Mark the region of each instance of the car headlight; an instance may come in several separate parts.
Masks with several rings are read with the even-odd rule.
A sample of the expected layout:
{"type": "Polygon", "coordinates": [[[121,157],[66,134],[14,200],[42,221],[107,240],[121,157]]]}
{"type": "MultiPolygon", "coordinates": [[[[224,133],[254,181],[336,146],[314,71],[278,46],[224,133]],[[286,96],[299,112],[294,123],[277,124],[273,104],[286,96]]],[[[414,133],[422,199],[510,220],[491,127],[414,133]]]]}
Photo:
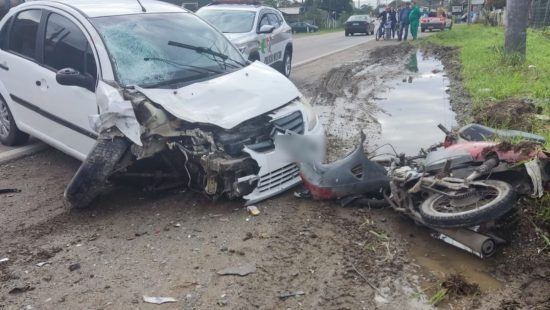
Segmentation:
{"type": "Polygon", "coordinates": [[[308,131],[310,131],[317,125],[318,119],[317,115],[312,106],[309,102],[302,102],[303,105],[308,127],[308,131]]]}

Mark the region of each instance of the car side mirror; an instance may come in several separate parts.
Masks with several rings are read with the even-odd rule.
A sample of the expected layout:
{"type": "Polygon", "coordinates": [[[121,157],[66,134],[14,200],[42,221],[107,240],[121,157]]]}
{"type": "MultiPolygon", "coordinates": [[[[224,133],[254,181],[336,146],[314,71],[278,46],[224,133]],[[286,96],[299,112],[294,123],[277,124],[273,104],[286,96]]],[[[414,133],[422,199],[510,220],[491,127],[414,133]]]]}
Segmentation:
{"type": "Polygon", "coordinates": [[[71,86],[76,86],[84,88],[93,92],[95,91],[95,79],[89,75],[85,75],[76,70],[72,68],[66,68],[59,70],[56,74],[56,80],[60,85],[71,86]]]}
{"type": "Polygon", "coordinates": [[[263,25],[258,32],[259,34],[263,34],[272,33],[274,31],[275,27],[276,26],[270,25],[263,25]]]}

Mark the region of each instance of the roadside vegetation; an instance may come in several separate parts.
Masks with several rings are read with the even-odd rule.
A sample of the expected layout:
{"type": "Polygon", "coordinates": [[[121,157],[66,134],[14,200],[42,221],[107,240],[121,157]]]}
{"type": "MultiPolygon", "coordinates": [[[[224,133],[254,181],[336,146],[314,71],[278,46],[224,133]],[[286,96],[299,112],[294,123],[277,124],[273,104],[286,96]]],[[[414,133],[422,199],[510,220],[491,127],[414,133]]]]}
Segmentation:
{"type": "MultiPolygon", "coordinates": [[[[424,39],[423,41],[439,45],[459,48],[464,86],[472,100],[474,111],[498,102],[533,102],[537,108],[536,114],[540,114],[538,118],[529,118],[526,125],[534,132],[544,136],[550,142],[550,122],[544,118],[550,116],[550,64],[549,60],[550,38],[547,32],[529,29],[527,40],[527,54],[526,61],[522,63],[516,59],[506,57],[503,51],[504,41],[504,27],[489,27],[481,25],[456,25],[452,31],[445,31],[424,39]]],[[[535,214],[536,222],[550,229],[550,199],[548,195],[538,202],[535,214]]],[[[509,124],[486,123],[486,125],[507,128],[509,124]]],[[[548,242],[548,232],[543,238],[548,242]]],[[[546,147],[550,147],[549,142],[546,147]]]]}

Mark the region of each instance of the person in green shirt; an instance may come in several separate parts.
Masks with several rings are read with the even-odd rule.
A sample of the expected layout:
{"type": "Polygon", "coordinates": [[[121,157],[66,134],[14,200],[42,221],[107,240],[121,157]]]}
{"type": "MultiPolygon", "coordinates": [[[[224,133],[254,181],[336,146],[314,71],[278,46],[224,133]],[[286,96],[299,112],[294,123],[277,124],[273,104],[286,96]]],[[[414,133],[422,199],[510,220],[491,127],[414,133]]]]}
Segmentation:
{"type": "Polygon", "coordinates": [[[419,26],[419,22],[421,15],[421,13],[416,1],[413,1],[413,7],[410,13],[409,14],[409,18],[411,29],[411,34],[414,40],[418,39],[417,38],[418,30],[419,26]]]}

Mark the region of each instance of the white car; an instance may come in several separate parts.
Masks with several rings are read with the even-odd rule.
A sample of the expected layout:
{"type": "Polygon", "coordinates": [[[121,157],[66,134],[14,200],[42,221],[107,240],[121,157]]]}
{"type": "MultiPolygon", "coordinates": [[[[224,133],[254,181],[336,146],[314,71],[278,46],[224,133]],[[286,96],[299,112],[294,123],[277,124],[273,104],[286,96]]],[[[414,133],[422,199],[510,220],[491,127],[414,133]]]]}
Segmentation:
{"type": "Polygon", "coordinates": [[[277,69],[286,76],[290,76],[293,49],[292,38],[292,29],[285,21],[280,11],[269,7],[251,4],[227,4],[213,3],[199,9],[196,14],[205,19],[225,34],[243,54],[245,58],[251,61],[259,60],[277,69]]]}
{"type": "Polygon", "coordinates": [[[65,198],[75,207],[86,207],[104,190],[108,180],[128,180],[154,190],[185,185],[216,198],[223,196],[230,198],[243,197],[252,204],[286,190],[300,182],[298,168],[274,142],[276,136],[292,132],[309,136],[322,155],[325,150],[324,131],[310,105],[302,101],[300,92],[286,77],[260,62],[247,63],[237,49],[219,32],[195,15],[175,6],[158,1],[82,0],[58,1],[32,1],[13,8],[0,22],[0,141],[7,145],[23,144],[30,134],[84,162],[66,189],[65,198]]]}

